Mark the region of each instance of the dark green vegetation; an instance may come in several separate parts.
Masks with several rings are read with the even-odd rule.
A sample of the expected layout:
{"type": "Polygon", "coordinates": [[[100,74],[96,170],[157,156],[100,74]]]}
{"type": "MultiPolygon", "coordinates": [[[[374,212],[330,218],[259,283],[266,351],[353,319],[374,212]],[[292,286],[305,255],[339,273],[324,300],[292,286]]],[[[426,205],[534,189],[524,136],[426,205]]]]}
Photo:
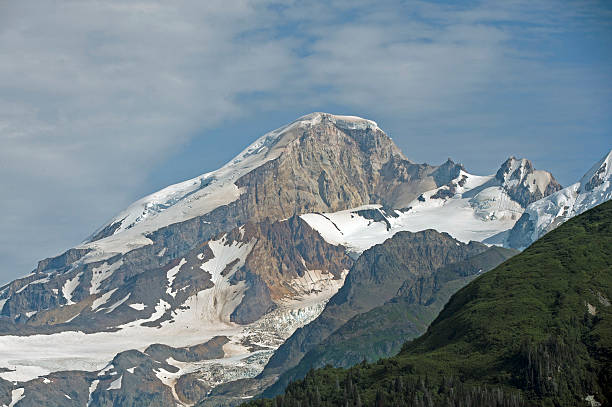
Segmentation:
{"type": "Polygon", "coordinates": [[[305,379],[289,384],[285,394],[272,399],[251,401],[250,406],[440,406],[570,406],[609,405],[612,401],[612,310],[610,306],[612,295],[612,202],[608,202],[582,214],[549,233],[523,252],[473,281],[454,295],[424,336],[405,344],[397,356],[371,364],[362,363],[347,370],[329,367],[309,372],[305,379]]]}

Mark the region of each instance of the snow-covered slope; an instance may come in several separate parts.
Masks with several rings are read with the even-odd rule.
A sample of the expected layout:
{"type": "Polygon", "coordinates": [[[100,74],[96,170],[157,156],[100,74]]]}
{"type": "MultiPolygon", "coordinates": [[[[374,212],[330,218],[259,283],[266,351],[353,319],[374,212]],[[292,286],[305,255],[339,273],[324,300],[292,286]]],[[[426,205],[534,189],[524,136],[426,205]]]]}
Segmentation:
{"type": "Polygon", "coordinates": [[[446,232],[460,241],[484,241],[513,227],[524,211],[524,207],[510,196],[523,185],[524,191],[520,195],[525,199],[529,199],[529,195],[525,191],[540,194],[549,189],[552,183],[556,183],[550,174],[544,171],[534,171],[528,160],[511,158],[502,165],[497,175],[481,176],[473,175],[461,170],[458,177],[445,186],[423,193],[406,208],[400,209],[384,208],[380,205],[370,205],[333,213],[311,213],[300,216],[313,227],[330,243],[344,245],[356,253],[360,253],[374,245],[381,243],[399,231],[409,231],[414,232],[427,229],[434,229],[440,232],[446,232]]]}
{"type": "Polygon", "coordinates": [[[520,219],[510,232],[505,242],[508,246],[521,249],[526,247],[545,234],[569,219],[599,204],[612,199],[612,149],[584,175],[580,181],[529,205],[520,219]]]}

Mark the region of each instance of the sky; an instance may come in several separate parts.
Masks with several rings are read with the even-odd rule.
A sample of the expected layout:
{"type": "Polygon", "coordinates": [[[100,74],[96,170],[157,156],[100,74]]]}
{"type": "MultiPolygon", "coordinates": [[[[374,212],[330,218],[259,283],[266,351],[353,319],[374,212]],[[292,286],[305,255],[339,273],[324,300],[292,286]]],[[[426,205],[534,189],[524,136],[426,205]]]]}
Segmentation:
{"type": "Polygon", "coordinates": [[[211,0],[147,1],[112,0],[0,1],[0,284],[31,272],[37,262],[77,244],[132,201],[166,186],[218,168],[259,136],[314,110],[374,119],[412,161],[439,164],[449,157],[476,174],[491,174],[510,155],[529,158],[537,168],[549,170],[565,186],[574,182],[612,147],[612,3],[608,1],[465,1],[457,2],[328,0],[324,1],[211,0]]]}

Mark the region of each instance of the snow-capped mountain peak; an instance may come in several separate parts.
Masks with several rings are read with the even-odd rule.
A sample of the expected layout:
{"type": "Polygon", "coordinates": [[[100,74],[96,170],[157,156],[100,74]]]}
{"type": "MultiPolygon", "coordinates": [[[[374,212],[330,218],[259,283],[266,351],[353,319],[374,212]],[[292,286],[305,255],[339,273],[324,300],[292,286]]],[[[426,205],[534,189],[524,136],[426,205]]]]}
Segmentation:
{"type": "Polygon", "coordinates": [[[140,232],[145,233],[156,230],[164,226],[207,213],[216,208],[238,199],[241,193],[240,189],[234,184],[236,180],[253,170],[278,157],[288,142],[302,134],[305,129],[325,123],[329,123],[343,130],[381,131],[374,121],[354,116],[343,116],[319,112],[315,112],[301,117],[293,122],[263,135],[225,165],[219,169],[170,186],[140,199],[114,217],[90,236],[85,242],[92,242],[141,225],[140,232]]]}

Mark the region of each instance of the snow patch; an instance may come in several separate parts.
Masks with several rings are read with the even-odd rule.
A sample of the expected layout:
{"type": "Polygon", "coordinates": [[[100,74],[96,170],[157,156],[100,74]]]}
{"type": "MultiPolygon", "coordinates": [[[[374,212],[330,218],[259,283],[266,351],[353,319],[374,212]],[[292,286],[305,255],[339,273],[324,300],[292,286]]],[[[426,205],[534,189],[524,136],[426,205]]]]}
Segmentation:
{"type": "Polygon", "coordinates": [[[102,376],[106,374],[108,372],[114,368],[115,367],[111,364],[107,364],[98,374],[98,376],[102,376]]]}
{"type": "Polygon", "coordinates": [[[111,305],[106,312],[107,314],[112,312],[118,307],[128,300],[131,295],[131,293],[128,293],[124,298],[111,305]]]}
{"type": "Polygon", "coordinates": [[[21,400],[26,396],[24,395],[25,389],[23,388],[19,388],[11,391],[11,401],[8,407],[13,407],[21,400]]]}
{"type": "Polygon", "coordinates": [[[466,177],[462,187],[457,184],[454,196],[444,199],[432,198],[441,188],[423,193],[421,198],[410,203],[409,209],[402,211],[394,211],[396,216],[388,216],[379,205],[368,205],[333,213],[313,213],[301,215],[301,218],[320,234],[328,243],[347,247],[351,251],[360,253],[376,244],[380,244],[400,231],[416,232],[427,229],[434,229],[440,232],[446,232],[458,240],[468,242],[472,240],[481,241],[511,228],[521,215],[522,209],[519,204],[511,200],[505,191],[499,187],[482,188],[495,177],[491,176],[475,176],[461,171],[458,179],[466,177]],[[386,221],[375,221],[358,214],[363,210],[379,210],[386,221]]]}
{"type": "Polygon", "coordinates": [[[141,319],[135,321],[129,322],[123,325],[120,325],[119,328],[131,328],[139,326],[147,322],[153,322],[158,320],[163,317],[166,312],[171,309],[171,305],[162,299],[159,300],[155,307],[155,310],[151,316],[147,318],[141,319]]]}
{"type": "Polygon", "coordinates": [[[72,294],[76,288],[79,284],[80,277],[84,274],[81,272],[71,279],[67,279],[62,287],[62,293],[66,301],[66,305],[72,305],[76,303],[72,301],[72,294]]]}
{"type": "Polygon", "coordinates": [[[103,281],[111,276],[114,272],[120,268],[123,263],[123,259],[121,259],[115,263],[109,264],[105,261],[101,266],[92,268],[92,274],[90,290],[91,295],[99,293],[100,286],[103,281]]]}
{"type": "Polygon", "coordinates": [[[168,286],[165,292],[174,298],[176,295],[176,291],[172,291],[172,285],[177,273],[178,273],[181,267],[186,263],[186,259],[182,258],[177,266],[174,267],[167,271],[167,274],[168,286]]]}
{"type": "Polygon", "coordinates": [[[600,407],[602,404],[599,402],[595,400],[594,395],[588,395],[584,400],[588,402],[590,407],[600,407]]]}
{"type": "Polygon", "coordinates": [[[109,388],[108,386],[107,390],[116,390],[121,389],[122,385],[123,374],[119,378],[110,383],[109,388]]]}
{"type": "Polygon", "coordinates": [[[92,304],[91,306],[91,310],[94,311],[104,304],[108,301],[115,291],[117,291],[117,288],[114,289],[109,291],[105,293],[101,296],[95,299],[92,304]]]}
{"type": "Polygon", "coordinates": [[[136,303],[132,304],[128,304],[128,306],[136,310],[140,311],[144,310],[144,308],[148,307],[145,304],[141,303],[136,303]]]}
{"type": "Polygon", "coordinates": [[[6,299],[0,299],[0,313],[1,313],[3,308],[5,304],[8,300],[8,298],[4,298],[6,299]]]}

